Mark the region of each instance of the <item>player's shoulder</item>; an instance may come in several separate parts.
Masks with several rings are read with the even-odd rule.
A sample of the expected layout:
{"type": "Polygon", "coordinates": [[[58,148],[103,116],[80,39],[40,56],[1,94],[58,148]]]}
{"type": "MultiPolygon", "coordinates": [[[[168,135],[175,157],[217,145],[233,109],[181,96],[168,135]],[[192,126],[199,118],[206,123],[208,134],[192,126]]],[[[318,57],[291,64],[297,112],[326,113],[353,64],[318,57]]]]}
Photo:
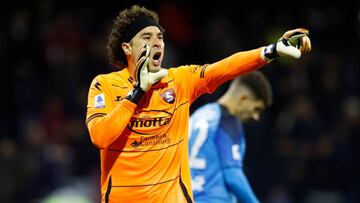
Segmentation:
{"type": "Polygon", "coordinates": [[[124,71],[114,71],[112,72],[107,73],[99,74],[93,79],[102,80],[109,80],[120,77],[125,74],[121,73],[124,71]]]}
{"type": "Polygon", "coordinates": [[[202,65],[192,64],[188,65],[183,65],[175,67],[168,68],[168,71],[171,73],[180,73],[185,72],[183,73],[188,72],[195,72],[202,67],[203,67],[202,65]]]}
{"type": "Polygon", "coordinates": [[[191,117],[195,119],[202,118],[203,118],[209,121],[213,121],[218,120],[221,115],[220,107],[218,103],[216,102],[212,102],[214,103],[208,103],[202,106],[195,110],[195,111],[191,117]]]}
{"type": "Polygon", "coordinates": [[[111,83],[112,84],[115,82],[113,81],[119,80],[116,78],[119,78],[118,73],[119,75],[119,71],[115,72],[113,72],[101,74],[96,75],[92,80],[90,86],[90,91],[96,91],[94,92],[100,91],[104,91],[104,90],[109,88],[111,83]]]}
{"type": "Polygon", "coordinates": [[[96,82],[100,83],[104,83],[104,84],[119,80],[119,79],[127,77],[126,76],[125,71],[121,70],[122,71],[115,71],[107,73],[99,74],[96,76],[94,78],[92,83],[96,82]]]}

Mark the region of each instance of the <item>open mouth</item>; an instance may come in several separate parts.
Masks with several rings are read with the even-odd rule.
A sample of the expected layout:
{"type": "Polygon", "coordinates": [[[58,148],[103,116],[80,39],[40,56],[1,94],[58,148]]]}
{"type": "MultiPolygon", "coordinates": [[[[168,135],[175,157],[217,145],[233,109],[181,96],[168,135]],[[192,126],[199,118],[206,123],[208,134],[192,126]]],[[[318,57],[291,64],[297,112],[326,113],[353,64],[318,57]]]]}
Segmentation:
{"type": "Polygon", "coordinates": [[[161,52],[155,52],[153,55],[152,60],[153,58],[153,64],[156,66],[160,65],[161,52]]]}
{"type": "Polygon", "coordinates": [[[155,54],[154,52],[153,59],[154,60],[159,60],[161,56],[161,52],[156,52],[155,54]]]}

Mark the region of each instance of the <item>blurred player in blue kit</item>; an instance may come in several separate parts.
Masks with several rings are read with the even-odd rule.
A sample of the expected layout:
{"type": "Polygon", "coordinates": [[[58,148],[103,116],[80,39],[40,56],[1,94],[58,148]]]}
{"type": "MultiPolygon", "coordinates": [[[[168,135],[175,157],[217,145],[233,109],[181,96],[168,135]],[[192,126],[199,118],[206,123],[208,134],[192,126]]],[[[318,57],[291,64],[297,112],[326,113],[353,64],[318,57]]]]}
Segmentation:
{"type": "Polygon", "coordinates": [[[216,102],[207,104],[199,108],[191,115],[190,122],[189,156],[193,189],[194,199],[196,203],[214,203],[237,202],[252,203],[259,202],[255,195],[243,170],[243,165],[246,148],[245,135],[243,123],[252,119],[259,120],[262,112],[272,103],[272,91],[269,82],[261,72],[256,71],[251,73],[247,74],[233,80],[229,88],[223,96],[216,102]]]}

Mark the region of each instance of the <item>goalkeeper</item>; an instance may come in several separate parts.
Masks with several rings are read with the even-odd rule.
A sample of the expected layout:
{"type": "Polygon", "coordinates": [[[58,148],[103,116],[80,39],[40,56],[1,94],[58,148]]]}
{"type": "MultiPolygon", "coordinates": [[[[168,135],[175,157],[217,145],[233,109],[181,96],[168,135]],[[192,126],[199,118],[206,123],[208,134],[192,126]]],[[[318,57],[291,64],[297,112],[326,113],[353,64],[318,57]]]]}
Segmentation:
{"type": "Polygon", "coordinates": [[[119,71],[96,76],[89,87],[86,123],[92,143],[99,149],[101,162],[101,186],[102,202],[193,202],[190,173],[188,158],[188,134],[189,112],[190,105],[202,94],[213,92],[218,86],[236,77],[256,70],[278,57],[298,58],[304,53],[311,50],[310,41],[307,29],[297,29],[286,32],[282,38],[274,44],[247,51],[239,52],[215,63],[203,65],[187,65],[165,69],[161,67],[164,54],[163,28],[159,23],[158,15],[154,11],[136,5],[119,12],[113,23],[107,46],[110,63],[119,68],[119,71]]]}

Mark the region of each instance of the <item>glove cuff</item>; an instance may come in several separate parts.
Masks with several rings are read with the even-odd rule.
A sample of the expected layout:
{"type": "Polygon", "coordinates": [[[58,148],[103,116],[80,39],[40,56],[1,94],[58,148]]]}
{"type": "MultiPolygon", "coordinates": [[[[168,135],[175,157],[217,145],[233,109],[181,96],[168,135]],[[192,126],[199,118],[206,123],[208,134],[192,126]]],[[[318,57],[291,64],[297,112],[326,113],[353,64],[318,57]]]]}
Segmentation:
{"type": "Polygon", "coordinates": [[[127,99],[132,102],[136,104],[138,104],[140,100],[145,93],[140,87],[135,87],[135,88],[131,90],[125,98],[126,99],[127,99]]]}
{"type": "Polygon", "coordinates": [[[271,44],[264,48],[264,53],[263,53],[266,58],[266,59],[271,60],[272,60],[279,56],[279,54],[277,52],[276,47],[276,43],[272,44],[271,44]]]}

